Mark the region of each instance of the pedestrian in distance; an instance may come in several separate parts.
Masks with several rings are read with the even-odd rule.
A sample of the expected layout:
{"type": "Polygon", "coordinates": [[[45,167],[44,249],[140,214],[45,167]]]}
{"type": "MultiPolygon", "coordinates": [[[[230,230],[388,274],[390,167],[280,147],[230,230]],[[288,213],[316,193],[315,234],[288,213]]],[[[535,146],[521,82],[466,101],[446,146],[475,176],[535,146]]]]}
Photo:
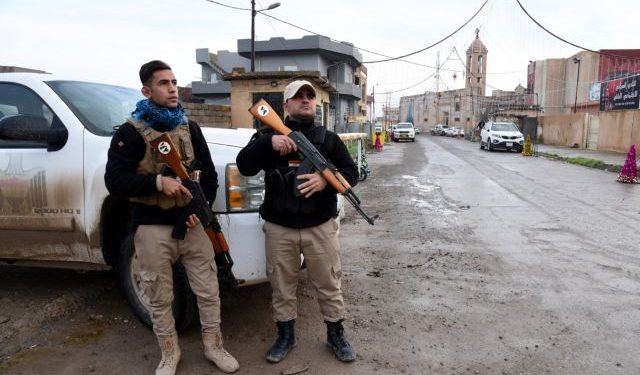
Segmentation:
{"type": "Polygon", "coordinates": [[[376,152],[380,152],[382,149],[382,145],[380,137],[381,136],[380,132],[376,131],[375,139],[375,143],[374,147],[376,151],[376,152]]]}
{"type": "Polygon", "coordinates": [[[224,349],[220,323],[220,304],[217,272],[212,245],[196,215],[189,215],[186,221],[188,230],[184,240],[172,239],[172,228],[183,218],[186,207],[192,196],[189,190],[177,179],[160,173],[165,164],[156,151],[151,148],[150,141],[165,133],[171,138],[180,155],[185,166],[194,165],[194,160],[200,167],[200,182],[207,201],[214,202],[218,184],[215,169],[202,132],[197,123],[188,120],[178,100],[177,80],[169,65],[161,61],[153,60],[141,66],[139,74],[142,85],[142,93],[147,99],[139,101],[129,119],[117,129],[110,145],[105,175],[105,182],[110,194],[126,197],[132,202],[132,223],[136,228],[134,239],[135,250],[139,263],[144,291],[149,298],[149,312],[162,357],[155,371],[156,375],[174,375],[181,356],[172,308],[173,294],[173,281],[172,266],[179,258],[185,269],[192,289],[197,298],[205,357],[226,373],[235,372],[239,367],[238,361],[224,349]]]}
{"type": "MultiPolygon", "coordinates": [[[[296,344],[294,326],[297,315],[297,301],[296,294],[302,253],[306,263],[308,275],[316,291],[320,310],[327,328],[327,344],[340,361],[349,362],[356,360],[356,353],[343,334],[344,306],[341,282],[340,246],[337,235],[338,225],[335,220],[337,213],[337,191],[316,171],[298,172],[301,161],[295,142],[287,136],[275,134],[270,128],[256,134],[237,156],[237,167],[243,175],[252,176],[264,169],[265,175],[265,196],[259,211],[264,223],[267,274],[272,288],[272,310],[277,329],[277,338],[266,354],[267,361],[275,363],[281,361],[296,344]]],[[[357,182],[358,170],[345,145],[336,134],[314,123],[316,111],[316,92],[312,84],[305,80],[296,80],[287,85],[284,92],[285,125],[293,131],[300,131],[342,175],[353,187],[357,182]]]]}

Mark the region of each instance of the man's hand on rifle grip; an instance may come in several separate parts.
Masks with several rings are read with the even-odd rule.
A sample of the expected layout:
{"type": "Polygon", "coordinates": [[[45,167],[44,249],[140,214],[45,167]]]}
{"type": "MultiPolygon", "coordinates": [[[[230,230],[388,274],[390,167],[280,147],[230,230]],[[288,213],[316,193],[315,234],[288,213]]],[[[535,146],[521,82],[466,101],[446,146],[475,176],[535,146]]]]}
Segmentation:
{"type": "Polygon", "coordinates": [[[189,229],[193,228],[199,224],[200,222],[199,218],[194,214],[190,214],[187,219],[186,224],[189,229]]]}
{"type": "Polygon", "coordinates": [[[162,184],[162,193],[166,195],[171,197],[182,198],[185,196],[191,199],[193,198],[191,192],[187,188],[183,186],[181,182],[174,178],[165,176],[162,176],[161,180],[162,184]]]}
{"type": "Polygon", "coordinates": [[[325,189],[327,185],[327,181],[323,178],[319,172],[314,172],[316,173],[304,174],[297,176],[297,180],[306,180],[297,186],[301,194],[302,194],[307,198],[313,194],[321,191],[325,189]]]}
{"type": "Polygon", "coordinates": [[[276,151],[278,151],[280,155],[284,155],[288,154],[297,150],[297,146],[293,140],[287,136],[283,135],[273,135],[271,139],[272,147],[276,151]]]}

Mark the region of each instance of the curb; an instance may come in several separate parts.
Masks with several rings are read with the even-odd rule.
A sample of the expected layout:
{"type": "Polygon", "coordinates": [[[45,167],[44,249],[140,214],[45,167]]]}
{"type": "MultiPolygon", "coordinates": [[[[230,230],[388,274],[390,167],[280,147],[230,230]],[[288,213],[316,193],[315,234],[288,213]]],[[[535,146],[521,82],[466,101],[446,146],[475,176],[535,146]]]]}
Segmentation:
{"type": "Polygon", "coordinates": [[[608,164],[601,160],[583,157],[564,157],[553,153],[543,152],[537,152],[537,156],[541,156],[551,160],[557,160],[576,165],[580,165],[589,168],[602,170],[615,173],[619,173],[622,167],[621,165],[613,164],[608,164]],[[586,165],[576,160],[579,158],[583,161],[591,161],[595,162],[591,165],[586,165]]]}

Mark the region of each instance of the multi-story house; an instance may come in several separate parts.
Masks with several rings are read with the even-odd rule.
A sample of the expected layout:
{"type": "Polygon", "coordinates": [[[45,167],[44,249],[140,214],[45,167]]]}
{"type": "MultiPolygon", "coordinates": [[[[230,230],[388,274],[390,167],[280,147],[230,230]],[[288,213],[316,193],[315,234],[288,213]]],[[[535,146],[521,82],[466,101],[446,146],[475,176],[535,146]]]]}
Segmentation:
{"type": "Polygon", "coordinates": [[[362,55],[352,44],[344,42],[335,42],[325,37],[314,35],[296,39],[272,38],[266,41],[254,41],[254,72],[250,72],[252,44],[251,39],[241,39],[237,41],[238,52],[220,51],[216,54],[210,54],[207,49],[197,49],[196,54],[197,62],[202,65],[202,81],[192,82],[192,95],[204,99],[206,103],[231,104],[232,127],[250,127],[253,121],[247,109],[260,98],[264,98],[281,114],[284,87],[293,79],[306,79],[311,81],[319,92],[317,100],[317,120],[329,128],[338,132],[345,132],[349,123],[365,123],[367,118],[366,87],[366,68],[362,63],[362,55]]]}

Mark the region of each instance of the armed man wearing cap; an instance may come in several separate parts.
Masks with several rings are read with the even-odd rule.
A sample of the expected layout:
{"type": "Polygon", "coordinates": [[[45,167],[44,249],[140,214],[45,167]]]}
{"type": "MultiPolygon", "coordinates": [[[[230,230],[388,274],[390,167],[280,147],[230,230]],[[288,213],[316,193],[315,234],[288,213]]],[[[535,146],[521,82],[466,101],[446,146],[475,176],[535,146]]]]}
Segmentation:
{"type": "MultiPolygon", "coordinates": [[[[304,256],[310,280],[316,291],[321,314],[327,326],[327,343],[340,361],[350,362],[356,359],[356,353],[344,337],[344,305],[341,287],[341,275],[340,246],[337,236],[338,225],[335,220],[337,213],[337,191],[316,171],[299,171],[302,156],[297,153],[296,143],[287,136],[275,134],[270,128],[261,133],[257,133],[237,156],[237,165],[242,175],[253,176],[261,170],[265,170],[265,197],[259,211],[265,221],[264,228],[266,243],[267,274],[272,288],[272,308],[278,331],[277,339],[265,355],[268,362],[279,363],[296,344],[294,325],[297,314],[296,292],[301,259],[300,254],[304,256]]],[[[296,80],[287,85],[284,92],[285,125],[294,131],[301,131],[327,160],[332,163],[353,187],[357,182],[357,168],[342,140],[334,133],[314,123],[316,111],[316,92],[312,84],[305,80],[296,80]]]]}

